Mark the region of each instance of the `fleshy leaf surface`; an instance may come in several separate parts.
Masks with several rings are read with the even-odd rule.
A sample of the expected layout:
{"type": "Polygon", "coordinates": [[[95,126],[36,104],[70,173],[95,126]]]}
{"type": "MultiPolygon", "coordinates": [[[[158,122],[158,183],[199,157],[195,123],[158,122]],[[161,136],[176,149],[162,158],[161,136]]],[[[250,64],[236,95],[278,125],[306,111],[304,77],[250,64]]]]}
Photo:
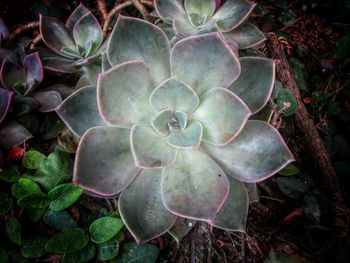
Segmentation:
{"type": "Polygon", "coordinates": [[[21,144],[33,137],[32,135],[25,127],[13,120],[3,125],[0,129],[0,147],[4,149],[4,150],[8,150],[14,146],[20,145],[21,144]]]}
{"type": "Polygon", "coordinates": [[[160,189],[162,170],[160,169],[143,169],[140,173],[130,185],[124,190],[119,199],[119,212],[128,229],[132,234],[138,243],[146,242],[156,237],[161,235],[170,229],[176,220],[176,216],[168,211],[163,205],[161,197],[161,187],[160,189]]]}
{"type": "Polygon", "coordinates": [[[237,180],[245,182],[258,182],[269,178],[294,160],[293,156],[280,134],[273,126],[265,122],[257,120],[249,120],[239,135],[230,143],[222,147],[216,147],[206,143],[202,143],[202,146],[209,155],[220,165],[227,175],[231,176],[237,180]]]}
{"type": "Polygon", "coordinates": [[[8,111],[10,106],[11,100],[14,94],[14,92],[4,89],[0,87],[0,123],[3,121],[8,111]]]}
{"type": "Polygon", "coordinates": [[[35,52],[24,57],[23,62],[23,68],[25,73],[27,86],[27,91],[23,94],[26,95],[33,91],[42,81],[43,79],[44,71],[42,63],[39,54],[39,52],[35,52]]]}
{"type": "Polygon", "coordinates": [[[185,0],[184,2],[184,6],[187,13],[190,17],[194,15],[198,16],[200,20],[200,21],[197,22],[203,22],[199,24],[203,24],[206,20],[212,16],[215,11],[216,5],[215,0],[185,0]]]}
{"type": "Polygon", "coordinates": [[[175,164],[163,170],[162,183],[162,196],[163,202],[167,209],[178,216],[196,220],[200,220],[212,223],[227,197],[229,189],[229,183],[227,177],[222,169],[204,152],[200,150],[179,150],[175,164]]]}
{"type": "Polygon", "coordinates": [[[73,36],[76,44],[85,50],[84,58],[95,52],[103,42],[103,35],[101,27],[99,23],[93,14],[90,11],[77,21],[74,27],[73,32],[73,36]]]}
{"type": "Polygon", "coordinates": [[[67,49],[75,51],[76,46],[71,34],[62,22],[55,18],[43,16],[41,14],[40,19],[40,31],[44,42],[49,48],[55,52],[64,56],[68,56],[63,51],[63,49],[67,49]]]}
{"type": "Polygon", "coordinates": [[[225,202],[223,206],[217,215],[214,222],[213,226],[226,230],[231,231],[236,231],[245,232],[249,203],[248,194],[246,189],[243,183],[237,181],[231,177],[228,178],[230,184],[230,188],[229,193],[225,202]]]}
{"type": "Polygon", "coordinates": [[[153,91],[150,97],[150,103],[157,111],[169,108],[179,111],[183,111],[189,113],[193,112],[199,104],[199,99],[196,93],[192,89],[191,87],[177,79],[176,77],[171,77],[164,82],[153,91]]]}
{"type": "Polygon", "coordinates": [[[225,32],[230,31],[238,26],[245,21],[254,8],[256,4],[246,0],[227,0],[217,11],[213,16],[212,19],[216,21],[221,31],[225,32]]]}
{"type": "Polygon", "coordinates": [[[203,140],[204,140],[215,145],[223,145],[234,139],[239,133],[250,116],[250,111],[243,101],[232,92],[227,89],[221,88],[215,88],[211,89],[200,97],[201,103],[194,113],[189,118],[199,121],[203,126],[203,140]]]}
{"type": "Polygon", "coordinates": [[[96,93],[96,88],[92,86],[88,86],[79,89],[66,98],[56,111],[61,118],[75,135],[80,136],[88,129],[97,126],[106,126],[106,122],[102,118],[98,110],[97,104],[96,93]]]}
{"type": "Polygon", "coordinates": [[[70,30],[68,31],[73,32],[73,30],[75,25],[78,21],[79,20],[88,13],[90,12],[81,2],[78,7],[73,11],[69,17],[66,22],[66,27],[70,30]]]}
{"type": "Polygon", "coordinates": [[[60,94],[56,91],[39,91],[41,92],[36,92],[32,94],[32,96],[35,100],[39,102],[40,106],[39,107],[37,110],[41,112],[49,112],[54,110],[62,103],[62,99],[60,94]]]}
{"type": "Polygon", "coordinates": [[[228,39],[237,43],[240,49],[246,49],[254,47],[262,43],[266,40],[266,38],[262,32],[253,24],[249,23],[244,23],[237,28],[231,31],[224,33],[224,36],[226,40],[228,39]]]}
{"type": "Polygon", "coordinates": [[[168,135],[170,131],[168,123],[170,119],[174,114],[174,110],[172,109],[164,109],[156,115],[156,117],[152,120],[151,124],[154,129],[159,135],[164,136],[168,135]]]}
{"type": "Polygon", "coordinates": [[[156,11],[161,19],[169,23],[172,23],[172,21],[177,19],[180,17],[186,17],[186,13],[183,4],[183,0],[155,0],[154,2],[156,11]]]}
{"type": "Polygon", "coordinates": [[[203,128],[200,122],[194,121],[190,122],[186,129],[178,131],[172,131],[169,135],[167,139],[167,143],[172,146],[176,148],[189,149],[198,149],[201,141],[203,132],[203,128]]]}
{"type": "Polygon", "coordinates": [[[216,32],[220,30],[218,28],[215,20],[210,20],[206,23],[203,25],[196,26],[192,23],[188,17],[179,17],[179,18],[173,21],[173,25],[174,31],[176,35],[182,37],[198,35],[205,34],[212,32],[216,32]]]}
{"type": "Polygon", "coordinates": [[[133,60],[142,60],[149,68],[157,86],[165,80],[170,77],[169,55],[170,51],[169,42],[165,34],[161,29],[146,21],[134,18],[119,16],[117,23],[113,30],[108,44],[107,51],[109,61],[114,65],[133,60]]]}
{"type": "Polygon", "coordinates": [[[181,40],[174,45],[171,54],[171,69],[172,75],[176,75],[180,80],[186,82],[199,96],[214,87],[221,87],[226,88],[232,84],[238,77],[240,72],[240,65],[236,56],[225,43],[219,33],[209,33],[209,34],[191,37],[181,40]]]}
{"type": "Polygon", "coordinates": [[[121,127],[131,128],[133,124],[142,123],[148,123],[152,116],[154,115],[153,110],[149,102],[149,98],[155,86],[153,79],[148,67],[141,61],[131,61],[115,66],[106,72],[99,75],[97,87],[97,92],[99,109],[103,118],[107,123],[121,127]]]}
{"type": "Polygon", "coordinates": [[[135,165],[139,167],[146,168],[159,168],[166,167],[174,163],[176,156],[177,150],[166,143],[166,137],[162,137],[158,135],[150,125],[141,125],[134,125],[131,131],[130,141],[132,153],[135,161],[135,165]]]}
{"type": "Polygon", "coordinates": [[[243,100],[252,112],[253,114],[257,112],[263,108],[266,104],[270,98],[274,86],[275,76],[275,63],[272,59],[253,57],[246,57],[240,58],[241,68],[241,73],[239,78],[228,88],[243,100]]]}
{"type": "Polygon", "coordinates": [[[196,221],[194,220],[178,217],[177,218],[174,224],[168,232],[178,243],[192,228],[193,228],[196,223],[196,221]]]}
{"type": "Polygon", "coordinates": [[[82,137],[77,150],[73,182],[87,190],[101,196],[113,196],[117,194],[127,187],[139,172],[140,168],[135,167],[133,158],[131,154],[129,140],[130,130],[114,127],[96,127],[88,130],[82,137]]]}
{"type": "Polygon", "coordinates": [[[5,60],[2,65],[1,70],[1,77],[0,75],[2,86],[5,88],[9,90],[15,90],[16,86],[19,85],[24,87],[26,84],[26,80],[25,73],[22,67],[9,61],[10,60],[5,60]]]}

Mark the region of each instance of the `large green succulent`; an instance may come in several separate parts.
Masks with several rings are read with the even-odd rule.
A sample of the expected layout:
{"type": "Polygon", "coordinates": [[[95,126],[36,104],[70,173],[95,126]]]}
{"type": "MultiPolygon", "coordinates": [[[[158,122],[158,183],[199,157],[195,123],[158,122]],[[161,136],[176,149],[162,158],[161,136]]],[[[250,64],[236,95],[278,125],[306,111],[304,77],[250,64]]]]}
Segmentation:
{"type": "Polygon", "coordinates": [[[119,196],[119,211],[127,227],[138,242],[148,241],[168,231],[179,240],[196,220],[204,221],[216,227],[228,230],[244,231],[249,200],[243,182],[255,183],[268,178],[292,161],[293,157],[277,130],[266,122],[250,119],[251,115],[262,109],[269,99],[275,79],[275,63],[270,59],[250,57],[238,58],[219,33],[215,32],[183,39],[170,48],[169,41],[161,29],[142,20],[120,16],[110,38],[107,49],[108,60],[112,67],[99,75],[97,87],[85,87],[78,90],[65,100],[57,112],[74,133],[81,137],[75,161],[74,182],[94,194],[106,197],[119,196]]]}
{"type": "Polygon", "coordinates": [[[223,4],[221,0],[155,0],[155,7],[158,15],[166,24],[171,25],[172,29],[167,26],[163,27],[175,35],[175,40],[189,36],[198,35],[211,32],[221,32],[228,43],[235,48],[244,49],[254,47],[260,44],[265,40],[264,36],[254,24],[245,22],[254,8],[256,4],[246,0],[226,0],[223,4]]]}

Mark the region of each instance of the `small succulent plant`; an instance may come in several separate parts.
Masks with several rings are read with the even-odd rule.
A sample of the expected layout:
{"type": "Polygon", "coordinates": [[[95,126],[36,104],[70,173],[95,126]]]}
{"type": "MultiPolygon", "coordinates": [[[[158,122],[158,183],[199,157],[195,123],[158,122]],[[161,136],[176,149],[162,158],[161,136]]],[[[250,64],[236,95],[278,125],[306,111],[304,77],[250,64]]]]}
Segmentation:
{"type": "Polygon", "coordinates": [[[105,47],[103,33],[100,25],[94,14],[81,3],[71,14],[65,24],[55,18],[43,16],[40,16],[40,30],[43,41],[50,50],[41,50],[43,59],[43,62],[46,69],[58,72],[72,73],[81,70],[88,72],[93,67],[95,62],[101,60],[101,54],[105,47]]]}
{"type": "Polygon", "coordinates": [[[265,40],[264,36],[255,25],[245,22],[254,8],[256,4],[246,0],[227,0],[222,4],[220,0],[155,0],[155,5],[158,16],[167,24],[171,25],[173,33],[177,38],[181,38],[189,36],[202,34],[219,31],[223,33],[225,40],[231,44],[234,48],[244,49],[254,47],[260,44],[265,40]]]}
{"type": "Polygon", "coordinates": [[[142,20],[120,16],[109,40],[107,54],[111,67],[99,75],[97,87],[85,87],[78,90],[66,99],[56,111],[75,134],[81,137],[76,157],[73,181],[91,193],[99,196],[108,197],[119,195],[119,210],[123,220],[137,242],[146,242],[168,231],[177,239],[181,238],[198,219],[221,229],[244,231],[249,200],[243,182],[254,183],[268,178],[292,161],[293,157],[277,130],[266,122],[251,119],[251,115],[261,110],[270,98],[275,78],[275,65],[273,60],[263,58],[245,57],[239,59],[218,32],[189,37],[179,41],[171,48],[168,39],[160,28],[142,20]]]}

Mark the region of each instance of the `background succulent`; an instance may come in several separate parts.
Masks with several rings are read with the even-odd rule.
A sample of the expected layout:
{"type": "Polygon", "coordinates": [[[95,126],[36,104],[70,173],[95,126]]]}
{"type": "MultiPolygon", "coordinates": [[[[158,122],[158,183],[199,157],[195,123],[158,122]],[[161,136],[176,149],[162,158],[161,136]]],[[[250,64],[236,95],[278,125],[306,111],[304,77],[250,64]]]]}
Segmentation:
{"type": "Polygon", "coordinates": [[[121,193],[119,200],[119,211],[127,227],[138,242],[145,242],[168,231],[177,239],[181,238],[198,219],[217,227],[229,230],[244,231],[248,205],[247,190],[242,182],[258,182],[269,177],[292,161],[293,157],[278,132],[269,123],[249,119],[252,114],[257,112],[267,103],[273,87],[275,66],[272,60],[252,57],[238,59],[225,42],[220,33],[212,33],[187,38],[178,42],[171,49],[168,39],[160,29],[145,21],[120,16],[110,38],[107,49],[108,60],[113,67],[99,75],[97,89],[90,87],[79,89],[64,101],[57,111],[62,118],[75,134],[82,136],[78,147],[74,173],[74,182],[90,192],[102,196],[114,196],[121,193]]]}
{"type": "Polygon", "coordinates": [[[245,49],[259,45],[265,40],[264,36],[255,25],[249,23],[245,23],[249,15],[252,11],[256,4],[246,0],[228,0],[224,2],[217,0],[155,0],[155,5],[158,16],[166,23],[172,26],[172,31],[166,25],[167,31],[171,31],[178,38],[218,31],[222,32],[226,40],[235,48],[245,49]]]}
{"type": "Polygon", "coordinates": [[[46,45],[50,50],[41,50],[43,58],[44,65],[46,69],[58,72],[72,73],[80,70],[93,79],[92,82],[96,79],[96,75],[100,69],[101,54],[105,47],[103,33],[100,24],[94,15],[81,3],[72,13],[64,24],[59,20],[55,18],[43,16],[40,17],[40,29],[43,40],[46,45]]]}

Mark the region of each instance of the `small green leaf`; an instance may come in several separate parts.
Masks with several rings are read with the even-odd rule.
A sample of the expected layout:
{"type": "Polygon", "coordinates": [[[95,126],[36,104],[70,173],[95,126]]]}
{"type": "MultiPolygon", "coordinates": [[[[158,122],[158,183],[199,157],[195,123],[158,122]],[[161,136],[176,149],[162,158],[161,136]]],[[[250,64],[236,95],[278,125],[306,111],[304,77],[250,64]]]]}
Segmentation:
{"type": "Polygon", "coordinates": [[[43,236],[34,236],[27,238],[23,239],[22,245],[21,248],[21,253],[24,258],[38,258],[42,256],[46,253],[45,249],[45,245],[47,241],[47,238],[43,236]]]}
{"type": "Polygon", "coordinates": [[[289,197],[297,199],[303,196],[306,192],[310,190],[311,186],[311,182],[307,178],[287,177],[279,177],[275,179],[281,191],[289,197]]]}
{"type": "Polygon", "coordinates": [[[64,230],[77,227],[77,224],[72,217],[67,211],[54,211],[50,210],[45,214],[44,219],[45,223],[54,228],[58,230],[64,230]]]}
{"type": "Polygon", "coordinates": [[[65,209],[69,207],[77,201],[84,191],[83,189],[72,183],[66,183],[68,184],[63,184],[58,186],[51,190],[48,194],[48,196],[51,201],[50,205],[50,209],[54,211],[60,211],[65,209]]]}
{"type": "Polygon", "coordinates": [[[91,244],[89,244],[89,245],[82,249],[70,254],[65,254],[62,259],[61,262],[62,263],[83,263],[92,260],[95,255],[95,251],[96,251],[95,247],[91,244]]]}
{"type": "Polygon", "coordinates": [[[6,251],[4,247],[0,246],[0,263],[8,263],[9,261],[9,259],[6,251]]]}
{"type": "Polygon", "coordinates": [[[155,263],[159,254],[159,248],[153,245],[149,244],[144,244],[138,245],[135,243],[127,243],[122,246],[122,247],[117,258],[111,262],[120,263],[127,263],[131,262],[136,263],[155,263]]]}
{"type": "Polygon", "coordinates": [[[102,243],[97,245],[97,253],[98,259],[99,259],[103,261],[107,260],[111,260],[117,256],[118,255],[119,247],[119,243],[117,239],[115,238],[114,238],[102,243]]]}
{"type": "Polygon", "coordinates": [[[281,175],[286,176],[290,176],[295,175],[299,173],[299,169],[293,164],[290,164],[288,165],[280,171],[278,173],[281,175]]]}
{"type": "Polygon", "coordinates": [[[75,228],[73,229],[69,229],[62,232],[56,234],[51,238],[49,240],[46,245],[46,251],[53,253],[72,253],[82,249],[88,245],[89,239],[87,235],[85,234],[83,229],[79,228],[75,228]]]}
{"type": "Polygon", "coordinates": [[[22,165],[28,169],[38,169],[43,163],[46,158],[46,156],[38,151],[32,150],[25,153],[22,160],[22,165]]]}
{"type": "Polygon", "coordinates": [[[41,193],[41,190],[39,186],[32,180],[26,178],[22,178],[18,180],[18,182],[13,184],[11,188],[11,191],[12,195],[18,199],[20,199],[26,195],[30,193],[41,193]]]}
{"type": "Polygon", "coordinates": [[[91,240],[96,243],[102,243],[107,241],[117,234],[122,228],[124,225],[121,219],[112,217],[103,217],[96,220],[90,225],[89,230],[89,231],[91,235],[91,240]]]}
{"type": "Polygon", "coordinates": [[[44,193],[40,192],[32,192],[34,193],[29,193],[17,201],[17,204],[22,207],[27,208],[46,208],[49,204],[50,202],[48,198],[44,193]]]}
{"type": "Polygon", "coordinates": [[[35,223],[39,221],[42,217],[44,214],[46,210],[46,208],[26,208],[26,211],[31,221],[35,223]]]}
{"type": "Polygon", "coordinates": [[[9,239],[13,242],[19,245],[21,245],[21,227],[20,223],[17,218],[13,217],[11,217],[5,221],[5,227],[6,233],[9,239]]]}
{"type": "Polygon", "coordinates": [[[293,114],[297,107],[297,101],[293,93],[290,91],[286,89],[282,89],[279,93],[277,98],[275,102],[276,102],[277,106],[282,107],[286,107],[283,111],[283,112],[285,116],[289,116],[293,114]]]}
{"type": "Polygon", "coordinates": [[[10,197],[8,197],[8,194],[4,192],[0,192],[0,214],[3,214],[7,212],[12,209],[13,203],[13,199],[10,197]]]}
{"type": "Polygon", "coordinates": [[[6,182],[17,182],[18,179],[22,177],[21,176],[19,169],[17,165],[9,165],[3,172],[0,176],[0,180],[2,180],[6,182]]]}

